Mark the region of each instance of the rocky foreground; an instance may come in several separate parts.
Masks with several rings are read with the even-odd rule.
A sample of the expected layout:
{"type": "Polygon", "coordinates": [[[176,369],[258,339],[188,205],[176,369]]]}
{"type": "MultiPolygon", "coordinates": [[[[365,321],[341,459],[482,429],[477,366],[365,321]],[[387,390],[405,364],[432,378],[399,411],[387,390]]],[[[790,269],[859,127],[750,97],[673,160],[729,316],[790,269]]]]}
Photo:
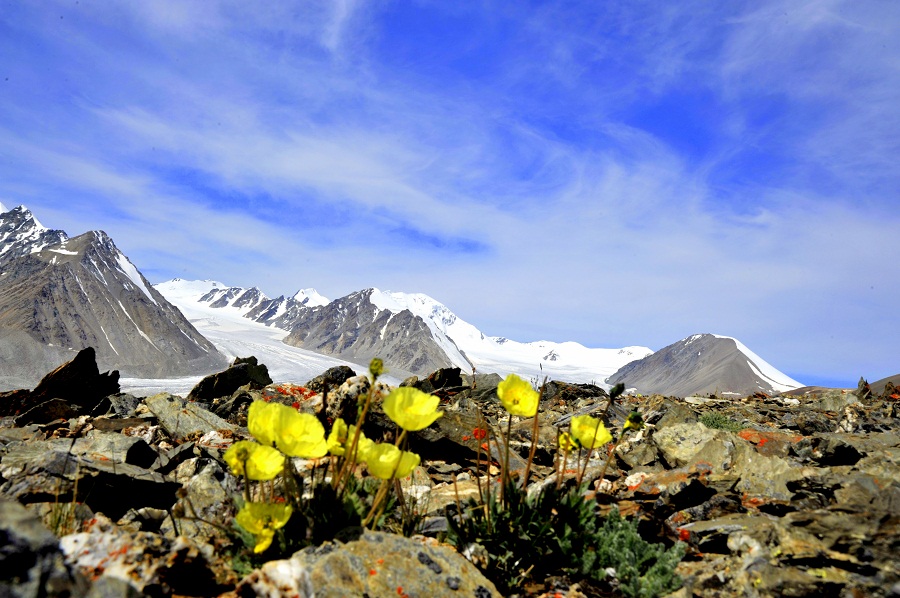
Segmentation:
{"type": "MultiPolygon", "coordinates": [[[[232,595],[303,596],[496,596],[496,587],[468,560],[438,539],[446,528],[445,507],[478,494],[477,476],[486,474],[475,462],[483,438],[472,432],[484,423],[504,431],[508,422],[495,394],[499,376],[460,377],[459,370],[440,370],[427,379],[404,382],[440,396],[445,415],[410,440],[424,461],[402,488],[422,509],[421,534],[408,538],[382,532],[357,533],[251,569],[236,565],[222,528],[231,526],[243,482],[232,475],[221,456],[234,441],[250,437],[245,427],[248,404],[259,398],[291,405],[327,420],[354,414],[358,395],[369,390],[368,378],[338,367],[301,386],[273,385],[264,366],[251,357],[200,383],[187,398],[164,394],[141,398],[119,393],[116,373],[100,374],[89,351],[48,375],[37,388],[0,394],[0,596],[232,595]]],[[[619,431],[629,411],[639,409],[648,426],[624,438],[602,480],[598,479],[606,454],[588,463],[587,473],[603,511],[617,507],[624,516],[640,518],[640,531],[647,541],[688,544],[688,553],[678,568],[684,586],[672,596],[900,596],[900,395],[891,384],[873,393],[864,383],[856,391],[826,390],[793,396],[753,395],[740,400],[711,397],[624,397],[608,408],[608,394],[598,387],[550,381],[542,394],[538,446],[531,477],[533,489],[554,482],[557,433],[574,415],[603,413],[608,428],[619,431]]],[[[589,588],[562,578],[528,582],[526,595],[565,596],[597,595],[589,588]]],[[[532,420],[513,420],[511,469],[523,469],[530,445],[532,420]]],[[[375,439],[392,425],[376,406],[364,432],[375,439]]]]}

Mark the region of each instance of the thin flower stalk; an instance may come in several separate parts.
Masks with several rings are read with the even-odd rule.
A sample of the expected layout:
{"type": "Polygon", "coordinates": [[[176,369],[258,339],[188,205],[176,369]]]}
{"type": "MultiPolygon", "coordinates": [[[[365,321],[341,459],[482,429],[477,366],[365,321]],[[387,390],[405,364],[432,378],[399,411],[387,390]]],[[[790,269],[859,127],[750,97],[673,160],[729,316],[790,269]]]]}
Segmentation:
{"type": "Polygon", "coordinates": [[[540,401],[543,396],[548,377],[545,377],[538,393],[538,406],[535,411],[533,419],[533,424],[530,449],[523,480],[523,487],[527,488],[530,473],[532,464],[536,450],[536,444],[539,431],[539,409],[540,401]]]}
{"type": "Polygon", "coordinates": [[[600,474],[599,479],[602,482],[608,467],[614,455],[617,448],[623,439],[625,435],[630,429],[639,430],[644,426],[643,419],[638,411],[632,411],[624,423],[622,432],[619,436],[611,450],[603,467],[600,474]]]}
{"type": "Polygon", "coordinates": [[[383,373],[383,363],[380,359],[376,358],[370,362],[370,373],[372,377],[372,381],[368,390],[357,420],[355,433],[351,442],[345,454],[344,462],[337,478],[338,496],[342,497],[346,489],[349,477],[352,473],[353,466],[355,463],[359,439],[364,422],[372,401],[372,397],[378,377],[383,373]]]}

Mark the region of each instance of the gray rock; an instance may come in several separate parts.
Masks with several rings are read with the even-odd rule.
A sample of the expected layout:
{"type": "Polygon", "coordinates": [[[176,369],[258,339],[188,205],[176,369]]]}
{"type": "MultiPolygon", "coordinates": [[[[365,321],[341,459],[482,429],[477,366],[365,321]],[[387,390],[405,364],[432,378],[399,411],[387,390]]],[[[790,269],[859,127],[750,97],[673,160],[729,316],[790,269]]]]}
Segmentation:
{"type": "Polygon", "coordinates": [[[322,374],[306,382],[303,386],[308,389],[317,393],[321,393],[326,389],[333,390],[339,387],[348,379],[357,375],[349,366],[335,366],[327,370],[322,374]]]}
{"type": "MultiPolygon", "coordinates": [[[[196,542],[183,536],[170,540],[157,534],[131,531],[118,527],[105,517],[99,516],[88,531],[68,535],[61,538],[59,543],[69,565],[96,580],[108,577],[126,581],[130,587],[144,595],[218,595],[222,589],[210,564],[214,557],[211,547],[196,542]]],[[[111,584],[100,589],[106,593],[108,587],[123,588],[119,582],[107,582],[111,584]]]]}
{"type": "Polygon", "coordinates": [[[234,514],[232,498],[240,494],[236,479],[232,476],[225,473],[218,463],[205,459],[196,459],[191,463],[186,462],[179,467],[176,477],[182,480],[187,478],[178,506],[175,510],[179,516],[174,523],[171,517],[164,519],[160,528],[161,533],[171,538],[182,535],[207,543],[219,534],[214,524],[227,527],[233,519],[234,514]],[[190,476],[184,475],[189,471],[190,476]]]}
{"type": "Polygon", "coordinates": [[[488,580],[468,561],[453,549],[430,540],[404,538],[396,535],[366,531],[360,538],[343,544],[330,542],[298,552],[291,559],[270,562],[248,576],[240,583],[236,591],[239,595],[249,592],[257,596],[277,597],[284,596],[299,596],[307,598],[344,598],[350,596],[388,597],[393,596],[465,596],[483,598],[500,595],[493,584],[488,580]]]}
{"type": "Polygon", "coordinates": [[[272,383],[267,367],[263,364],[259,364],[256,357],[252,356],[245,358],[236,358],[230,367],[223,371],[203,378],[191,391],[188,396],[188,400],[209,403],[218,398],[230,396],[240,388],[247,386],[252,389],[260,389],[272,383]]]}
{"type": "Polygon", "coordinates": [[[21,452],[5,455],[0,465],[4,480],[0,488],[0,493],[25,503],[58,501],[64,503],[79,501],[86,503],[94,512],[101,512],[117,520],[132,508],[150,507],[168,509],[175,503],[175,494],[180,485],[158,474],[137,466],[122,462],[117,463],[108,458],[92,458],[86,455],[76,455],[64,450],[45,450],[30,458],[24,460],[21,452]]]}
{"type": "Polygon", "coordinates": [[[66,565],[56,537],[45,527],[36,516],[30,513],[18,502],[0,497],[0,596],[28,598],[36,596],[84,596],[89,586],[88,582],[79,574],[73,571],[66,565]]]}
{"type": "Polygon", "coordinates": [[[223,430],[236,431],[236,427],[197,404],[167,393],[161,393],[144,399],[145,405],[157,418],[161,427],[174,439],[180,442],[193,437],[198,437],[210,431],[223,430]]]}

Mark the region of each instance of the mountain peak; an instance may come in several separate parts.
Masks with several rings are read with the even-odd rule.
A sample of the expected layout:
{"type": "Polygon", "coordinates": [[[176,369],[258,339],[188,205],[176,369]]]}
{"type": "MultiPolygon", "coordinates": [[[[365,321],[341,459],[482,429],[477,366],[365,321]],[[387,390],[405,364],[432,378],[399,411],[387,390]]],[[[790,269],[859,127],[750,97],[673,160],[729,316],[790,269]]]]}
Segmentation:
{"type": "Polygon", "coordinates": [[[43,226],[23,204],[13,209],[0,213],[0,268],[2,263],[21,256],[38,252],[47,247],[65,242],[68,238],[64,232],[59,230],[51,230],[43,226]]]}
{"type": "Polygon", "coordinates": [[[718,393],[736,396],[745,396],[758,392],[777,393],[803,386],[776,369],[734,338],[707,333],[689,336],[643,358],[627,364],[606,380],[611,384],[621,382],[641,393],[686,396],[696,394],[718,393]]]}

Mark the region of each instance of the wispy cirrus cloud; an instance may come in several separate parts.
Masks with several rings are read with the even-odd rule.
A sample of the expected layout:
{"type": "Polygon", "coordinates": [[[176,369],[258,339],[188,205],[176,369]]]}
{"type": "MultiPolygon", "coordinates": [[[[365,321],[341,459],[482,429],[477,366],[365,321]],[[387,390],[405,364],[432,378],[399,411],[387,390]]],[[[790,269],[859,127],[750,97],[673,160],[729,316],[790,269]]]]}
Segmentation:
{"type": "Polygon", "coordinates": [[[150,277],[211,277],[280,294],[310,285],[333,297],[369,285],[429,293],[487,332],[519,339],[576,340],[594,346],[645,344],[657,348],[695,332],[733,334],[794,377],[815,376],[854,379],[858,373],[893,374],[889,342],[879,333],[896,309],[898,248],[883,231],[896,229],[899,81],[898,10],[882,4],[830,1],[711,4],[475,5],[422,2],[404,4],[344,2],[146,2],[97,7],[59,3],[11,6],[0,18],[0,193],[6,205],[26,202],[46,223],[73,232],[104,227],[150,277]]]}

